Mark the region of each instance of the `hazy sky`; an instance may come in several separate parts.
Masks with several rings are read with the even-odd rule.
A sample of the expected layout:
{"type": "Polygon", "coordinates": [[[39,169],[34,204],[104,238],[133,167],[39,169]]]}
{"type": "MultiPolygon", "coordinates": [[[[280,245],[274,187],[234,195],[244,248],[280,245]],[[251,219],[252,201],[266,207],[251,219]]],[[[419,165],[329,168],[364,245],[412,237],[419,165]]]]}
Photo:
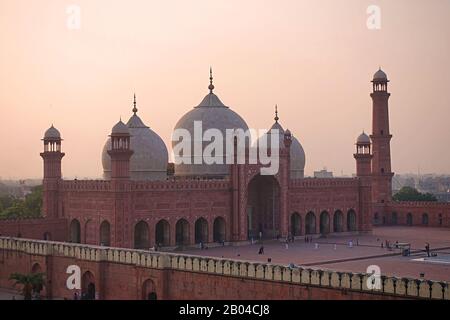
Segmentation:
{"type": "Polygon", "coordinates": [[[290,129],[303,145],[307,156],[306,174],[325,167],[338,173],[351,174],[356,170],[353,156],[355,139],[363,129],[371,132],[371,77],[380,65],[390,77],[390,109],[393,170],[398,173],[421,172],[450,173],[450,0],[394,0],[308,0],[114,0],[0,0],[0,134],[1,140],[0,177],[42,177],[41,139],[45,130],[53,123],[62,132],[64,149],[63,172],[66,177],[101,177],[101,147],[120,115],[126,121],[131,114],[133,91],[137,92],[140,117],[170,145],[171,131],[179,118],[197,104],[207,93],[209,65],[214,67],[216,92],[224,103],[240,114],[252,128],[266,128],[272,126],[274,104],[278,104],[282,126],[290,129]],[[368,6],[374,4],[381,7],[381,30],[369,30],[366,23],[368,6]],[[73,3],[81,8],[81,24],[78,30],[68,29],[66,8],[73,3]]]}

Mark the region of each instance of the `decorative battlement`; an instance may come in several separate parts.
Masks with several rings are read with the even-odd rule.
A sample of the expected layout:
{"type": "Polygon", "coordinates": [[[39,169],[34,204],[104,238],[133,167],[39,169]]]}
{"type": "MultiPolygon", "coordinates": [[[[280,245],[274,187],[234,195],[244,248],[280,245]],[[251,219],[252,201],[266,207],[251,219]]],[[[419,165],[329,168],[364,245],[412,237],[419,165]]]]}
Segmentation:
{"type": "Polygon", "coordinates": [[[248,261],[223,259],[168,253],[153,252],[131,249],[125,249],[93,246],[54,242],[21,239],[0,237],[0,249],[20,252],[32,255],[53,256],[61,256],[85,261],[117,263],[155,269],[167,269],[199,273],[213,274],[228,277],[234,277],[266,281],[275,281],[300,285],[383,294],[409,298],[450,300],[449,287],[447,282],[406,278],[401,278],[381,276],[381,290],[370,289],[367,284],[370,275],[361,273],[340,272],[310,268],[291,268],[281,265],[270,264],[248,261]]]}
{"type": "Polygon", "coordinates": [[[421,201],[393,201],[389,204],[398,207],[415,207],[420,208],[424,207],[429,208],[434,208],[439,207],[446,208],[450,209],[450,202],[445,202],[421,201]]]}
{"type": "MultiPolygon", "coordinates": [[[[230,180],[220,179],[215,180],[207,179],[169,179],[171,180],[151,181],[131,181],[131,190],[134,191],[168,190],[173,189],[223,189],[225,190],[230,188],[230,180]]],[[[61,182],[62,191],[112,191],[111,181],[107,180],[65,180],[61,182]]]]}
{"type": "Polygon", "coordinates": [[[211,180],[203,179],[205,180],[195,179],[184,179],[180,180],[154,181],[137,181],[132,184],[131,189],[133,191],[160,190],[181,189],[185,190],[194,189],[221,189],[226,190],[231,187],[230,180],[211,180]]]}
{"type": "Polygon", "coordinates": [[[21,221],[29,223],[30,222],[41,222],[45,220],[46,221],[50,221],[50,219],[48,219],[42,216],[38,217],[26,217],[10,218],[0,219],[0,224],[5,224],[7,223],[12,224],[16,224],[20,222],[21,221]]]}
{"type": "Polygon", "coordinates": [[[337,187],[358,187],[359,183],[359,178],[303,178],[301,179],[295,179],[290,181],[289,188],[313,188],[318,187],[316,188],[337,187]]]}
{"type": "Polygon", "coordinates": [[[65,180],[61,181],[62,191],[109,191],[112,189],[111,186],[111,181],[107,180],[65,180]]]}

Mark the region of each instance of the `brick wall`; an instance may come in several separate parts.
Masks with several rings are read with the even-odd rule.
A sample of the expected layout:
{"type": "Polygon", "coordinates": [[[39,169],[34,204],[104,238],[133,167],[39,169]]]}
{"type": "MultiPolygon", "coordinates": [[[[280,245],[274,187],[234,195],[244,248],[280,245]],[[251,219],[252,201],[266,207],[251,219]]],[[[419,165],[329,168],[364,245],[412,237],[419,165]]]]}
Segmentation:
{"type": "Polygon", "coordinates": [[[154,291],[159,299],[404,299],[417,298],[450,299],[448,283],[413,279],[384,278],[382,289],[378,291],[367,288],[368,275],[298,268],[291,269],[278,265],[256,263],[245,261],[219,259],[164,253],[153,253],[146,251],[110,248],[42,241],[20,239],[0,238],[0,287],[11,288],[12,283],[7,279],[12,272],[26,273],[35,270],[41,270],[47,274],[46,294],[50,296],[72,298],[74,294],[66,288],[67,275],[66,270],[69,265],[78,265],[81,269],[83,287],[86,288],[86,281],[94,283],[99,299],[140,299],[154,291]]]}

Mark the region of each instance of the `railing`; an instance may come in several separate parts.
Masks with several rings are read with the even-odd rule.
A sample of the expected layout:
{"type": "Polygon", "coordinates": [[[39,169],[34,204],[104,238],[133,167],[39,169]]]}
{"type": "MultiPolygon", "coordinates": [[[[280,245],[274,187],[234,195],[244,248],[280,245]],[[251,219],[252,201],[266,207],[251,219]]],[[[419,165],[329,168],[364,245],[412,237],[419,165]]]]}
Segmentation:
{"type": "Polygon", "coordinates": [[[380,294],[393,295],[408,298],[413,298],[449,300],[450,296],[448,283],[444,281],[439,281],[381,276],[381,289],[372,289],[367,286],[372,276],[362,273],[341,272],[311,268],[296,267],[292,268],[286,266],[239,260],[220,259],[211,257],[197,256],[169,253],[153,252],[131,249],[114,248],[56,242],[0,237],[0,249],[21,252],[33,255],[49,255],[75,258],[81,260],[98,262],[102,261],[158,269],[168,269],[251,279],[289,283],[303,285],[380,294]]]}

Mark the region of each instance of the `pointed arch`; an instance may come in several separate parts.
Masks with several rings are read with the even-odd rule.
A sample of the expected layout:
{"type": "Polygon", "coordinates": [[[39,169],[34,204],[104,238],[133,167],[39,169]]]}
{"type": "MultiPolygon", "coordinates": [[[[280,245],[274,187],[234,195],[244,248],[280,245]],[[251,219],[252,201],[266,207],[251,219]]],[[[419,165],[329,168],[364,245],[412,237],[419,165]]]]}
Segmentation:
{"type": "Polygon", "coordinates": [[[337,233],[339,232],[343,232],[344,230],[344,216],[341,210],[336,210],[333,217],[333,232],[337,233]]]}
{"type": "Polygon", "coordinates": [[[137,249],[149,249],[150,246],[149,241],[149,229],[148,224],[144,221],[140,221],[135,225],[134,232],[134,248],[137,249]]]}
{"type": "Polygon", "coordinates": [[[70,224],[69,230],[70,228],[69,237],[69,242],[76,243],[81,243],[81,226],[80,222],[77,219],[73,219],[70,224]]]}
{"type": "Polygon", "coordinates": [[[213,241],[216,242],[222,242],[226,240],[226,223],[224,218],[222,217],[216,217],[213,224],[213,241]]]}
{"type": "Polygon", "coordinates": [[[298,212],[294,212],[291,216],[290,221],[291,231],[291,235],[295,237],[296,236],[300,236],[301,234],[302,227],[301,224],[301,216],[298,212]]]}
{"type": "Polygon", "coordinates": [[[329,214],[327,211],[323,211],[320,215],[320,234],[328,234],[330,231],[330,219],[329,214]]]}
{"type": "Polygon", "coordinates": [[[156,224],[155,229],[155,242],[157,246],[169,246],[170,244],[170,225],[168,221],[164,219],[162,219],[156,224]]]}
{"type": "Polygon", "coordinates": [[[315,234],[316,232],[316,218],[314,212],[310,211],[312,212],[308,212],[305,218],[305,234],[315,234]]]}
{"type": "Polygon", "coordinates": [[[356,231],[357,229],[357,225],[356,214],[354,210],[352,209],[350,209],[347,214],[347,231],[356,231]]]}
{"type": "Polygon", "coordinates": [[[111,233],[110,228],[111,230],[110,223],[106,220],[102,222],[100,226],[100,245],[103,246],[110,246],[111,244],[111,233]]]}
{"type": "Polygon", "coordinates": [[[190,226],[188,221],[184,219],[180,219],[176,224],[176,244],[179,245],[189,245],[190,243],[190,226]]]}

